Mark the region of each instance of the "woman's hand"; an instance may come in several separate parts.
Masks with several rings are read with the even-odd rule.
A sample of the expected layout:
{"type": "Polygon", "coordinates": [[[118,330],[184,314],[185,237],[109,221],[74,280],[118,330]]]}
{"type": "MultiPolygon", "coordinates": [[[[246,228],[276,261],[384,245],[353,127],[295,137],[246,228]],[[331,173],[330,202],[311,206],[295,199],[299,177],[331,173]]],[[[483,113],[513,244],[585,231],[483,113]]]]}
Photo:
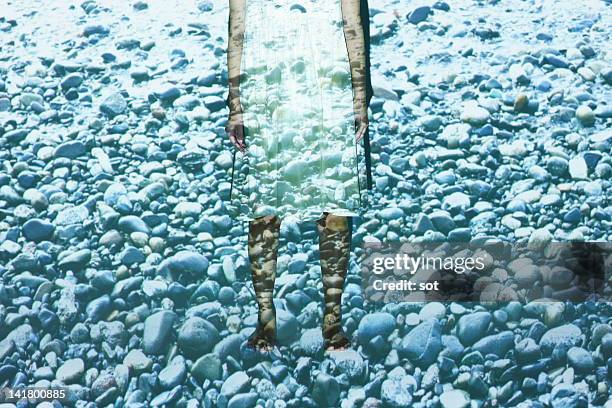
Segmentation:
{"type": "Polygon", "coordinates": [[[244,131],[243,116],[242,112],[230,112],[227,124],[225,128],[231,142],[238,150],[244,153],[246,150],[245,138],[244,131]]]}
{"type": "Polygon", "coordinates": [[[366,132],[369,125],[369,121],[367,113],[361,113],[356,116],[356,142],[360,142],[361,140],[364,136],[366,132]]]}

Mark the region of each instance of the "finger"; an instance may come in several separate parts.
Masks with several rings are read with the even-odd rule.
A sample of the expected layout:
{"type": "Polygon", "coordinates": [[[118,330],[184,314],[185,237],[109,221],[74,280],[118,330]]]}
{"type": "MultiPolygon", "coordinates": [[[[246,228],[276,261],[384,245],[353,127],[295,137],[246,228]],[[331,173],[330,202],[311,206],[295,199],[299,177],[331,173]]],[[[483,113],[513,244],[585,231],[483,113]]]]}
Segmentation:
{"type": "Polygon", "coordinates": [[[240,148],[235,137],[235,136],[231,135],[233,136],[230,136],[230,140],[233,146],[238,149],[240,148]]]}
{"type": "Polygon", "coordinates": [[[237,129],[238,137],[237,139],[241,149],[241,151],[245,151],[246,147],[245,143],[244,130],[242,126],[241,126],[237,129]]]}
{"type": "Polygon", "coordinates": [[[361,140],[365,133],[365,127],[361,126],[358,131],[356,136],[356,140],[359,141],[361,140]]]}

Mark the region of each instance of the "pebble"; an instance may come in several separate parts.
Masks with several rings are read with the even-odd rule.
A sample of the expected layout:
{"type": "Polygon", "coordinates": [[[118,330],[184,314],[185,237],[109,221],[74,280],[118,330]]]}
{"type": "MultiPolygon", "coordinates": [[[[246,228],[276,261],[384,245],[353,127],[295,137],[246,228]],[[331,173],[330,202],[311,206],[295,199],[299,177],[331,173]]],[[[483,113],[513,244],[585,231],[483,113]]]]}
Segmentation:
{"type": "Polygon", "coordinates": [[[46,220],[42,219],[35,218],[29,220],[24,223],[22,229],[25,237],[30,240],[38,242],[44,240],[50,239],[52,237],[55,230],[55,226],[50,222],[46,220]]]}
{"type": "Polygon", "coordinates": [[[544,333],[539,342],[540,347],[550,352],[555,347],[559,345],[563,345],[567,347],[580,346],[583,340],[583,336],[580,329],[575,324],[567,324],[549,329],[548,331],[544,333]]]}
{"type": "Polygon", "coordinates": [[[183,323],[178,332],[178,338],[177,345],[189,356],[198,357],[211,351],[219,339],[219,331],[208,321],[196,316],[194,316],[189,318],[183,323]]]}
{"type": "Polygon", "coordinates": [[[158,354],[162,353],[167,344],[176,316],[174,312],[165,310],[151,315],[144,321],[143,344],[143,351],[148,354],[158,354]]]}
{"type": "Polygon", "coordinates": [[[81,358],[74,358],[65,361],[56,371],[55,378],[62,383],[67,384],[78,382],[85,371],[85,364],[81,358]]]}
{"type": "Polygon", "coordinates": [[[594,124],[595,120],[596,119],[595,114],[591,108],[585,105],[582,105],[577,108],[576,113],[576,117],[583,125],[587,126],[591,126],[594,124]]]}
{"type": "Polygon", "coordinates": [[[442,348],[441,337],[441,327],[439,322],[433,318],[418,325],[405,335],[398,348],[399,354],[408,358],[414,363],[421,367],[427,366],[435,361],[442,348]]]}
{"type": "Polygon", "coordinates": [[[577,373],[586,374],[591,373],[594,367],[594,362],[592,357],[590,353],[586,350],[580,347],[572,347],[568,350],[567,354],[568,364],[575,369],[577,373]]]}
{"type": "Polygon", "coordinates": [[[220,380],[222,375],[222,365],[221,361],[217,355],[213,353],[209,353],[202,356],[196,360],[191,368],[191,374],[199,381],[203,382],[207,379],[211,381],[220,380]]]}
{"type": "Polygon", "coordinates": [[[100,105],[100,111],[109,117],[113,118],[124,113],[128,107],[127,102],[121,93],[117,92],[113,92],[106,96],[102,101],[100,105]]]}
{"type": "Polygon", "coordinates": [[[460,317],[457,324],[457,336],[463,345],[472,345],[479,339],[483,338],[492,320],[490,312],[477,312],[472,314],[468,314],[460,317]]]}
{"type": "Polygon", "coordinates": [[[489,121],[490,115],[489,111],[481,107],[474,101],[470,101],[469,103],[466,103],[460,116],[461,120],[473,126],[478,126],[483,125],[489,121]]]}
{"type": "Polygon", "coordinates": [[[382,382],[380,394],[382,402],[390,407],[397,408],[409,406],[412,403],[413,399],[412,395],[415,390],[415,383],[414,378],[406,374],[387,379],[382,382]]]}
{"type": "Polygon", "coordinates": [[[376,336],[379,335],[384,338],[388,337],[395,328],[395,318],[389,313],[380,312],[378,313],[373,313],[365,315],[361,320],[358,327],[358,339],[359,343],[365,346],[376,336]]]}
{"type": "Polygon", "coordinates": [[[470,406],[470,398],[469,394],[462,390],[448,390],[440,395],[440,402],[444,408],[466,408],[470,406]]]}
{"type": "Polygon", "coordinates": [[[479,340],[473,345],[473,349],[479,351],[482,355],[493,354],[503,358],[508,351],[514,347],[514,337],[511,331],[506,331],[496,334],[487,336],[479,340]]]}
{"type": "Polygon", "coordinates": [[[426,6],[421,6],[423,7],[418,7],[411,12],[408,16],[408,21],[413,24],[417,24],[421,22],[426,20],[431,11],[430,7],[426,6]]]}
{"type": "Polygon", "coordinates": [[[249,376],[245,372],[241,371],[237,371],[230,375],[223,383],[220,390],[221,395],[231,397],[242,391],[246,390],[247,385],[249,384],[250,380],[249,376]]]}

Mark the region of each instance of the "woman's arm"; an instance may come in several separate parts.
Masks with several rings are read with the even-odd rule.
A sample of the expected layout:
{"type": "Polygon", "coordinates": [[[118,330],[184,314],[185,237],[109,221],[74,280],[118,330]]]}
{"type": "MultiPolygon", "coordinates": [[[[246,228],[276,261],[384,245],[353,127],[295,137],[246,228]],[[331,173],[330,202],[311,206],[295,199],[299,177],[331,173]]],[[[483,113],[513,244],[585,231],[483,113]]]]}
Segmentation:
{"type": "Polygon", "coordinates": [[[236,113],[242,113],[242,108],[240,102],[240,89],[241,61],[244,42],[246,7],[246,0],[229,0],[228,40],[227,56],[228,74],[228,85],[229,89],[228,94],[227,104],[230,110],[230,115],[236,113]]]}
{"type": "Polygon", "coordinates": [[[367,67],[367,53],[363,22],[361,16],[361,0],[341,0],[341,4],[343,20],[343,26],[350,64],[353,90],[354,111],[359,127],[357,131],[357,138],[360,139],[363,135],[368,124],[367,109],[369,100],[368,96],[369,77],[367,67]]]}

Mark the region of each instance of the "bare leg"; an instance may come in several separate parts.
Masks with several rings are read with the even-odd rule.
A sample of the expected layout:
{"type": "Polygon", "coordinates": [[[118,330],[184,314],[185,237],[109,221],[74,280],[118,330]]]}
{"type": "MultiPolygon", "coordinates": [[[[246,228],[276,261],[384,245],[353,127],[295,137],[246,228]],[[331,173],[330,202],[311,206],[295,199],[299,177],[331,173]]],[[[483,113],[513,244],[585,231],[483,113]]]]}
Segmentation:
{"type": "Polygon", "coordinates": [[[324,290],[324,299],[325,303],[323,325],[322,329],[326,350],[341,350],[350,347],[350,341],[343,332],[341,314],[341,297],[347,272],[350,252],[352,221],[351,217],[337,216],[325,212],[323,216],[318,222],[320,260],[324,290]]]}
{"type": "Polygon", "coordinates": [[[265,216],[252,221],[249,226],[248,247],[252,278],[258,306],[258,325],[255,331],[248,339],[249,346],[265,351],[270,351],[274,346],[276,338],[276,318],[273,297],[280,226],[280,219],[275,216],[265,216]]]}

